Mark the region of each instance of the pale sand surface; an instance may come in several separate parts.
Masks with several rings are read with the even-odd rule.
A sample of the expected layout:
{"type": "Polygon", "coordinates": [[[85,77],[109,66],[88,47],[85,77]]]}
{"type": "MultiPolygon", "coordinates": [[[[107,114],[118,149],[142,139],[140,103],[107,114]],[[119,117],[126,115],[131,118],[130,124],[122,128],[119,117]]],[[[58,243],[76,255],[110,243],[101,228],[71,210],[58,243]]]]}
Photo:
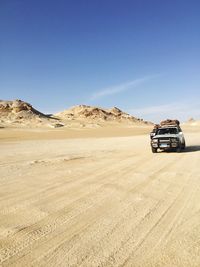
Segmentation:
{"type": "Polygon", "coordinates": [[[132,136],[144,134],[149,134],[153,126],[141,126],[136,125],[132,126],[122,125],[117,126],[114,124],[106,127],[92,128],[64,128],[53,129],[43,128],[4,128],[0,129],[0,142],[20,140],[44,140],[55,139],[76,138],[94,138],[109,137],[132,136]]]}
{"type": "Polygon", "coordinates": [[[144,134],[140,131],[132,133],[118,130],[114,129],[110,132],[104,129],[96,130],[75,131],[70,133],[66,131],[24,130],[14,130],[0,129],[0,266],[7,266],[114,266],[149,266],[188,267],[200,266],[200,133],[195,130],[191,133],[186,131],[186,140],[188,147],[184,153],[165,153],[151,154],[148,134],[144,134]],[[130,136],[113,137],[121,134],[130,136]],[[108,137],[100,138],[101,134],[108,137]]]}

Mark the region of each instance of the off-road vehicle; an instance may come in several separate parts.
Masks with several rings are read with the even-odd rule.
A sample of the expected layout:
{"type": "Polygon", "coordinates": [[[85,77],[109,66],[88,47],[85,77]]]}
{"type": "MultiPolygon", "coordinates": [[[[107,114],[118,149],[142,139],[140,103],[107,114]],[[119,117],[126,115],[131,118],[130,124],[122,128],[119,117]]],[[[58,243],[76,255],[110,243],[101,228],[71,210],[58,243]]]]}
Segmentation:
{"type": "Polygon", "coordinates": [[[185,149],[185,139],[182,131],[179,125],[179,122],[175,124],[168,124],[166,125],[162,123],[159,127],[157,125],[156,130],[154,127],[154,129],[150,135],[151,139],[151,148],[153,153],[156,153],[158,149],[165,151],[168,150],[174,150],[178,152],[181,152],[182,149],[185,149]]]}

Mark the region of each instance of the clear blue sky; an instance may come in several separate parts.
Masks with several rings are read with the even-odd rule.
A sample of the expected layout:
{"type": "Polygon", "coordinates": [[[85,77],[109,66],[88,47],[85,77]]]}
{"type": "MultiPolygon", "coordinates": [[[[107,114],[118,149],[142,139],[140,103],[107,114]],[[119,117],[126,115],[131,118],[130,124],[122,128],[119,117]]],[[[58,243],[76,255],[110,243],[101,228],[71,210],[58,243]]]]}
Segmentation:
{"type": "Polygon", "coordinates": [[[155,121],[168,117],[177,117],[184,120],[190,117],[200,118],[200,0],[170,0],[166,1],[156,0],[52,0],[0,0],[0,99],[22,99],[30,103],[36,108],[43,112],[54,113],[78,104],[86,104],[107,107],[116,106],[134,115],[155,121]]]}

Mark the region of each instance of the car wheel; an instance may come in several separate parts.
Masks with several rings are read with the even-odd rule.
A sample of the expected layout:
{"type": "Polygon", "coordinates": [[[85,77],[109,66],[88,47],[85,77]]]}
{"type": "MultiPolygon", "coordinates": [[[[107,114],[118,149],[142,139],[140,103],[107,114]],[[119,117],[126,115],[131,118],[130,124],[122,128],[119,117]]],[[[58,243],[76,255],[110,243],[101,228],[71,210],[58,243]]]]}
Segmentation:
{"type": "Polygon", "coordinates": [[[181,151],[181,149],[182,147],[180,143],[178,147],[176,150],[179,154],[181,151]]]}
{"type": "Polygon", "coordinates": [[[157,148],[153,148],[152,146],[152,153],[157,153],[157,148]]]}
{"type": "Polygon", "coordinates": [[[185,149],[186,145],[185,146],[185,141],[182,145],[182,149],[185,149]]]}

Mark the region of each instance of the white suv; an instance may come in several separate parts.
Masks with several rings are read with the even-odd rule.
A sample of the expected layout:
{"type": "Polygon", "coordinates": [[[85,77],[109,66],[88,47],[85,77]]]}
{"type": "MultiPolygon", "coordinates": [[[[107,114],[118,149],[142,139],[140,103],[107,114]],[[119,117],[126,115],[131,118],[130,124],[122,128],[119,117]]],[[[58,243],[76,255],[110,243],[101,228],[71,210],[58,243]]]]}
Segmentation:
{"type": "Polygon", "coordinates": [[[182,149],[185,149],[185,139],[182,131],[180,127],[178,126],[174,126],[166,125],[168,126],[163,126],[157,129],[153,137],[152,135],[151,144],[152,152],[155,153],[156,153],[158,149],[163,150],[168,150],[172,149],[178,151],[176,152],[181,152],[182,149]]]}

